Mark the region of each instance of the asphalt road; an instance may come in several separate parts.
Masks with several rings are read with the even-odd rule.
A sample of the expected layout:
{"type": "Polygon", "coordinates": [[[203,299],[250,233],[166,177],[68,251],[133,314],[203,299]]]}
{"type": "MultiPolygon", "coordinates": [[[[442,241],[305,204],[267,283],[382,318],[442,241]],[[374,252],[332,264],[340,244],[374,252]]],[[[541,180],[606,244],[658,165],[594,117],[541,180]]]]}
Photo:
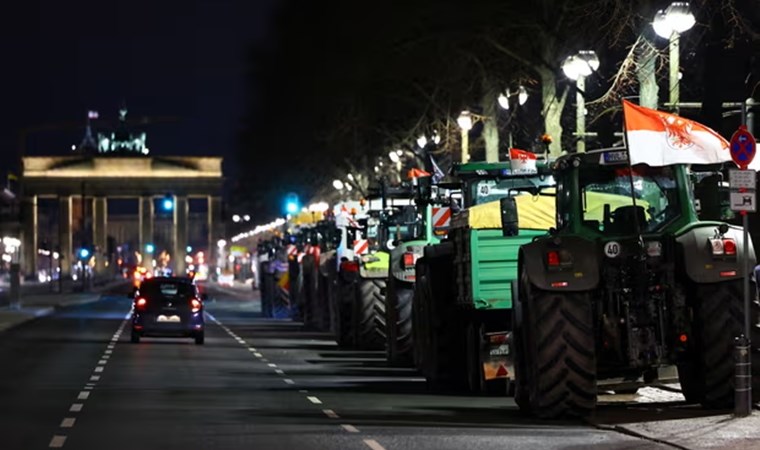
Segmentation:
{"type": "MultiPolygon", "coordinates": [[[[425,450],[573,448],[616,449],[663,448],[667,446],[582,422],[542,422],[521,416],[511,399],[428,394],[423,381],[411,370],[386,368],[380,353],[340,351],[325,334],[305,332],[298,324],[259,318],[255,302],[230,290],[210,290],[205,346],[198,346],[190,339],[144,338],[140,344],[130,344],[126,319],[131,303],[121,292],[103,296],[99,302],[68,308],[0,334],[0,450],[23,450],[50,448],[111,450],[160,449],[341,449],[406,449],[425,450]]],[[[618,417],[665,415],[679,410],[654,403],[647,405],[603,405],[595,422],[613,426],[618,417]]]]}

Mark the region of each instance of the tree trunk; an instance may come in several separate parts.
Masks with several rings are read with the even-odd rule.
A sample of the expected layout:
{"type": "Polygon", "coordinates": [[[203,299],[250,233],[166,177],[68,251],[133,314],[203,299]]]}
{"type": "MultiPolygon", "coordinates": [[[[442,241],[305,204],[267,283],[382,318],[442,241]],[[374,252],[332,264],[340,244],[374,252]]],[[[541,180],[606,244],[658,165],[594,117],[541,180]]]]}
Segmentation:
{"type": "Polygon", "coordinates": [[[486,162],[499,162],[499,135],[497,115],[498,114],[497,99],[499,92],[497,85],[490,79],[485,79],[484,84],[482,104],[483,108],[483,115],[487,117],[484,121],[483,135],[485,142],[485,150],[486,162]]]}
{"type": "Polygon", "coordinates": [[[543,113],[544,117],[545,133],[552,137],[552,142],[549,147],[550,156],[556,158],[562,153],[562,131],[561,119],[566,97],[566,92],[563,93],[561,97],[557,97],[556,80],[556,76],[552,71],[546,68],[542,68],[538,70],[541,79],[542,89],[543,113]]]}

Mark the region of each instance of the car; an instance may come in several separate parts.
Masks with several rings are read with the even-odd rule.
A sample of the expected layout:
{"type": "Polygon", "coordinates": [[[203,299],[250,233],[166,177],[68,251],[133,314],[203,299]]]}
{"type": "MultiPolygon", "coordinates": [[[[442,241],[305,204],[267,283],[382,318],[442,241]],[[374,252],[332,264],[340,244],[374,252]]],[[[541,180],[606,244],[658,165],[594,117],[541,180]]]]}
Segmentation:
{"type": "Polygon", "coordinates": [[[131,323],[131,342],[138,343],[143,336],[180,336],[194,338],[196,345],[204,344],[205,327],[204,312],[204,302],[207,298],[206,294],[201,294],[197,286],[191,279],[184,277],[155,277],[144,280],[136,290],[127,296],[133,298],[133,305],[131,323]]]}

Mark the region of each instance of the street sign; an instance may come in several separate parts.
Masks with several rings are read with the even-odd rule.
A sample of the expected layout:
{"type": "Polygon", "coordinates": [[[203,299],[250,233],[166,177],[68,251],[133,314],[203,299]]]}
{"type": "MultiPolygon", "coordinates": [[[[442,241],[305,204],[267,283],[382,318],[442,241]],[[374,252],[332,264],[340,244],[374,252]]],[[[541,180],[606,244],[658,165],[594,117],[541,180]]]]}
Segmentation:
{"type": "Polygon", "coordinates": [[[729,169],[729,188],[733,190],[746,189],[752,190],[756,189],[756,172],[752,170],[729,169]]]}
{"type": "Polygon", "coordinates": [[[738,212],[742,211],[751,212],[756,212],[756,192],[754,191],[741,192],[731,191],[730,194],[730,205],[732,210],[738,212]]]}
{"type": "Polygon", "coordinates": [[[747,129],[745,125],[741,125],[737,131],[733,135],[731,139],[729,148],[732,159],[738,166],[744,169],[751,163],[754,158],[756,151],[756,142],[754,137],[747,129]]]}

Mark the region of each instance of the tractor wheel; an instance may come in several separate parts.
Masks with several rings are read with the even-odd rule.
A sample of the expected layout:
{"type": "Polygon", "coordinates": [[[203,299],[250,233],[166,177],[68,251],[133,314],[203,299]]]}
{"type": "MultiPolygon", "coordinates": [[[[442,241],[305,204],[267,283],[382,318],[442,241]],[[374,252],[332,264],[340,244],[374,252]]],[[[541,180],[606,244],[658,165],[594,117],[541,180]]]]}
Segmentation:
{"type": "Polygon", "coordinates": [[[427,361],[428,371],[426,375],[428,386],[431,390],[441,392],[460,391],[467,388],[466,330],[462,323],[462,311],[455,309],[451,303],[443,298],[436,297],[434,300],[430,299],[428,316],[429,336],[429,350],[425,356],[427,361]]]}
{"type": "Polygon", "coordinates": [[[595,409],[597,396],[595,348],[592,307],[588,294],[573,292],[560,293],[539,290],[530,284],[526,274],[522,273],[520,291],[523,300],[522,309],[522,345],[526,349],[523,355],[525,382],[531,412],[540,418],[556,418],[566,416],[586,416],[595,409]]]}
{"type": "Polygon", "coordinates": [[[274,294],[274,282],[273,275],[268,273],[262,273],[262,285],[260,290],[260,294],[262,315],[267,318],[271,318],[273,316],[272,305],[274,294]]]}
{"type": "Polygon", "coordinates": [[[385,280],[377,279],[362,279],[357,282],[356,297],[354,303],[353,325],[356,348],[364,350],[378,350],[383,349],[386,341],[385,332],[385,280]]]}
{"type": "Polygon", "coordinates": [[[300,267],[299,298],[300,303],[305,326],[310,329],[318,329],[317,323],[318,305],[317,307],[315,295],[314,259],[312,255],[306,255],[303,259],[300,267]]]}
{"type": "Polygon", "coordinates": [[[524,317],[518,282],[513,282],[513,294],[513,303],[512,326],[514,343],[513,347],[515,351],[514,360],[515,375],[514,390],[514,401],[521,410],[526,411],[530,410],[529,396],[524,355],[527,350],[524,343],[523,327],[522,322],[524,317]]]}
{"type": "MultiPolygon", "coordinates": [[[[734,405],[734,338],[743,333],[743,297],[741,280],[734,280],[719,283],[695,285],[694,294],[694,325],[693,330],[696,340],[694,356],[694,363],[684,365],[683,376],[679,365],[679,376],[684,394],[688,401],[697,401],[707,408],[728,408],[734,405]]],[[[760,388],[760,368],[755,368],[760,362],[757,344],[760,334],[758,323],[760,308],[756,298],[750,311],[752,328],[750,338],[754,344],[752,350],[752,374],[753,402],[760,400],[760,392],[755,391],[760,388]]]]}
{"type": "Polygon", "coordinates": [[[428,274],[428,268],[426,264],[418,263],[416,267],[416,281],[414,287],[414,294],[412,302],[412,356],[414,365],[425,377],[428,371],[426,354],[429,354],[429,329],[427,317],[429,305],[432,298],[431,289],[429,285],[428,274]]]}
{"type": "Polygon", "coordinates": [[[410,284],[398,281],[391,275],[388,280],[387,286],[386,305],[387,354],[389,365],[407,367],[412,365],[412,306],[414,291],[410,284]]]}

